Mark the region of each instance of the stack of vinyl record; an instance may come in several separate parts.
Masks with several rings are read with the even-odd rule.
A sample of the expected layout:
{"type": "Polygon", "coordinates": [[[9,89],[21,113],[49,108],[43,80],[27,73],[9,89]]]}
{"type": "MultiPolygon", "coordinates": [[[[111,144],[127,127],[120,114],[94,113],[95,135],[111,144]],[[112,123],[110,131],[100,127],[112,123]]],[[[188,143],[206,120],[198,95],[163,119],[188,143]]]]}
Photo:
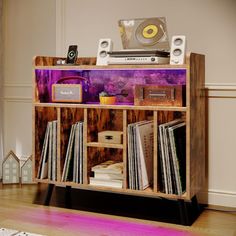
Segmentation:
{"type": "Polygon", "coordinates": [[[181,120],[177,119],[172,121],[159,125],[159,133],[158,137],[159,143],[159,167],[160,167],[159,171],[160,175],[159,176],[161,180],[160,182],[162,191],[168,194],[174,194],[181,195],[185,192],[186,188],[186,123],[181,120]]]}
{"type": "Polygon", "coordinates": [[[128,125],[128,173],[129,179],[128,177],[129,188],[137,190],[143,190],[152,184],[153,180],[153,121],[142,121],[134,123],[128,125]]]}
{"type": "Polygon", "coordinates": [[[92,167],[92,171],[94,172],[94,177],[90,177],[90,185],[107,187],[122,188],[123,184],[123,162],[117,162],[112,160],[108,160],[104,162],[99,164],[92,167]]]}
{"type": "Polygon", "coordinates": [[[61,181],[72,181],[76,183],[83,183],[83,159],[84,161],[83,152],[83,124],[85,124],[81,121],[76,123],[72,125],[69,138],[66,155],[61,181]]]}

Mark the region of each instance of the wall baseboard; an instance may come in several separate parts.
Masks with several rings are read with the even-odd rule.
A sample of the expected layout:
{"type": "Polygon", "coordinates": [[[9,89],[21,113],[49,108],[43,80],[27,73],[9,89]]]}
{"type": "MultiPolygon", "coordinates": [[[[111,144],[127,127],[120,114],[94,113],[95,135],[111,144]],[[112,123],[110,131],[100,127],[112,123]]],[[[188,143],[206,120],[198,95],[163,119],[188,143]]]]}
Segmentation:
{"type": "Polygon", "coordinates": [[[198,194],[198,200],[200,203],[209,204],[207,205],[222,206],[227,207],[236,208],[236,192],[225,191],[219,190],[210,189],[207,191],[203,191],[198,194]]]}

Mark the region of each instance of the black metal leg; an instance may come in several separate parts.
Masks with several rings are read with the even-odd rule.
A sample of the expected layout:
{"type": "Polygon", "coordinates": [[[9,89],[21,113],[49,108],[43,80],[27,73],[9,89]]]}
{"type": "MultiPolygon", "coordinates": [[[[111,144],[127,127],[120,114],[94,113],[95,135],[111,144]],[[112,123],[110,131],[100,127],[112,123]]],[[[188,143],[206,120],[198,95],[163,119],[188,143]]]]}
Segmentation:
{"type": "Polygon", "coordinates": [[[200,216],[199,215],[201,211],[200,206],[198,203],[196,195],[191,199],[191,201],[193,210],[196,216],[200,216]]]}
{"type": "Polygon", "coordinates": [[[189,219],[187,207],[186,203],[183,199],[179,199],[178,202],[180,217],[180,221],[182,222],[179,222],[183,225],[189,225],[189,219]]]}
{"type": "Polygon", "coordinates": [[[67,208],[71,208],[72,207],[71,204],[71,186],[66,186],[65,193],[65,207],[67,208]]]}
{"type": "Polygon", "coordinates": [[[45,206],[49,206],[52,194],[54,188],[54,184],[48,184],[48,185],[47,191],[44,203],[45,206]]]}

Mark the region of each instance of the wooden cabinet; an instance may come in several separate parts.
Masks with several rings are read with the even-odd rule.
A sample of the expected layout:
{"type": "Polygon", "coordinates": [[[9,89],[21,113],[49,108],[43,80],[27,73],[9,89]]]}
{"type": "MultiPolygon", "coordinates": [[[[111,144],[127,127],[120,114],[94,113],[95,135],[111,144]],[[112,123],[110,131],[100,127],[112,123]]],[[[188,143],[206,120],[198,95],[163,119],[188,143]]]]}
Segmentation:
{"type": "Polygon", "coordinates": [[[203,186],[205,179],[205,109],[204,78],[205,74],[204,56],[192,53],[187,57],[186,64],[182,65],[128,65],[96,66],[94,58],[86,58],[78,59],[77,64],[72,66],[66,65],[56,65],[56,61],[60,58],[38,56],[34,59],[33,78],[33,157],[34,175],[37,182],[75,187],[81,189],[85,189],[151,197],[162,197],[170,199],[177,199],[190,200],[203,186]],[[158,129],[159,125],[176,118],[181,118],[186,121],[186,191],[183,195],[167,194],[161,191],[160,186],[161,181],[158,164],[160,166],[158,129]],[[130,190],[128,183],[127,126],[135,121],[153,120],[153,184],[145,190],[130,190]],[[169,106],[134,106],[134,84],[183,85],[186,95],[183,102],[184,106],[179,107],[169,106]],[[61,181],[69,139],[71,126],[78,121],[84,121],[83,134],[83,183],[79,184],[72,181],[61,181]],[[123,177],[123,185],[122,189],[107,187],[91,186],[88,181],[92,174],[92,167],[108,159],[108,157],[114,160],[122,161],[124,166],[123,177]],[[48,121],[57,120],[56,147],[56,180],[43,179],[37,178],[46,130],[48,121]],[[51,91],[52,85],[64,76],[81,76],[86,79],[82,82],[84,103],[52,103],[52,96],[51,91]],[[99,105],[99,92],[105,89],[117,93],[125,89],[130,93],[127,97],[119,96],[116,105],[99,105]],[[107,130],[123,132],[122,143],[98,143],[98,133],[107,130]]]}

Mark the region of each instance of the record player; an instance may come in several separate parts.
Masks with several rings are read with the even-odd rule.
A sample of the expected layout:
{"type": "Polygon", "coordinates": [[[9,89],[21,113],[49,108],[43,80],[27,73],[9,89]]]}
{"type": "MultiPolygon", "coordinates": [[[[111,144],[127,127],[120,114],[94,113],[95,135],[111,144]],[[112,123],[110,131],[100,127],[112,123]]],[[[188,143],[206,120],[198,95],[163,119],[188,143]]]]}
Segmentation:
{"type": "Polygon", "coordinates": [[[169,63],[169,59],[170,53],[165,51],[153,50],[143,50],[137,49],[139,50],[128,50],[114,51],[108,52],[109,56],[108,60],[107,61],[108,64],[167,64],[169,63]]]}
{"type": "Polygon", "coordinates": [[[119,20],[118,23],[122,42],[123,50],[117,51],[108,51],[107,53],[108,57],[106,57],[106,64],[165,64],[169,64],[170,60],[170,55],[169,50],[170,50],[167,31],[166,22],[165,17],[156,17],[154,18],[126,19],[119,20]]]}

